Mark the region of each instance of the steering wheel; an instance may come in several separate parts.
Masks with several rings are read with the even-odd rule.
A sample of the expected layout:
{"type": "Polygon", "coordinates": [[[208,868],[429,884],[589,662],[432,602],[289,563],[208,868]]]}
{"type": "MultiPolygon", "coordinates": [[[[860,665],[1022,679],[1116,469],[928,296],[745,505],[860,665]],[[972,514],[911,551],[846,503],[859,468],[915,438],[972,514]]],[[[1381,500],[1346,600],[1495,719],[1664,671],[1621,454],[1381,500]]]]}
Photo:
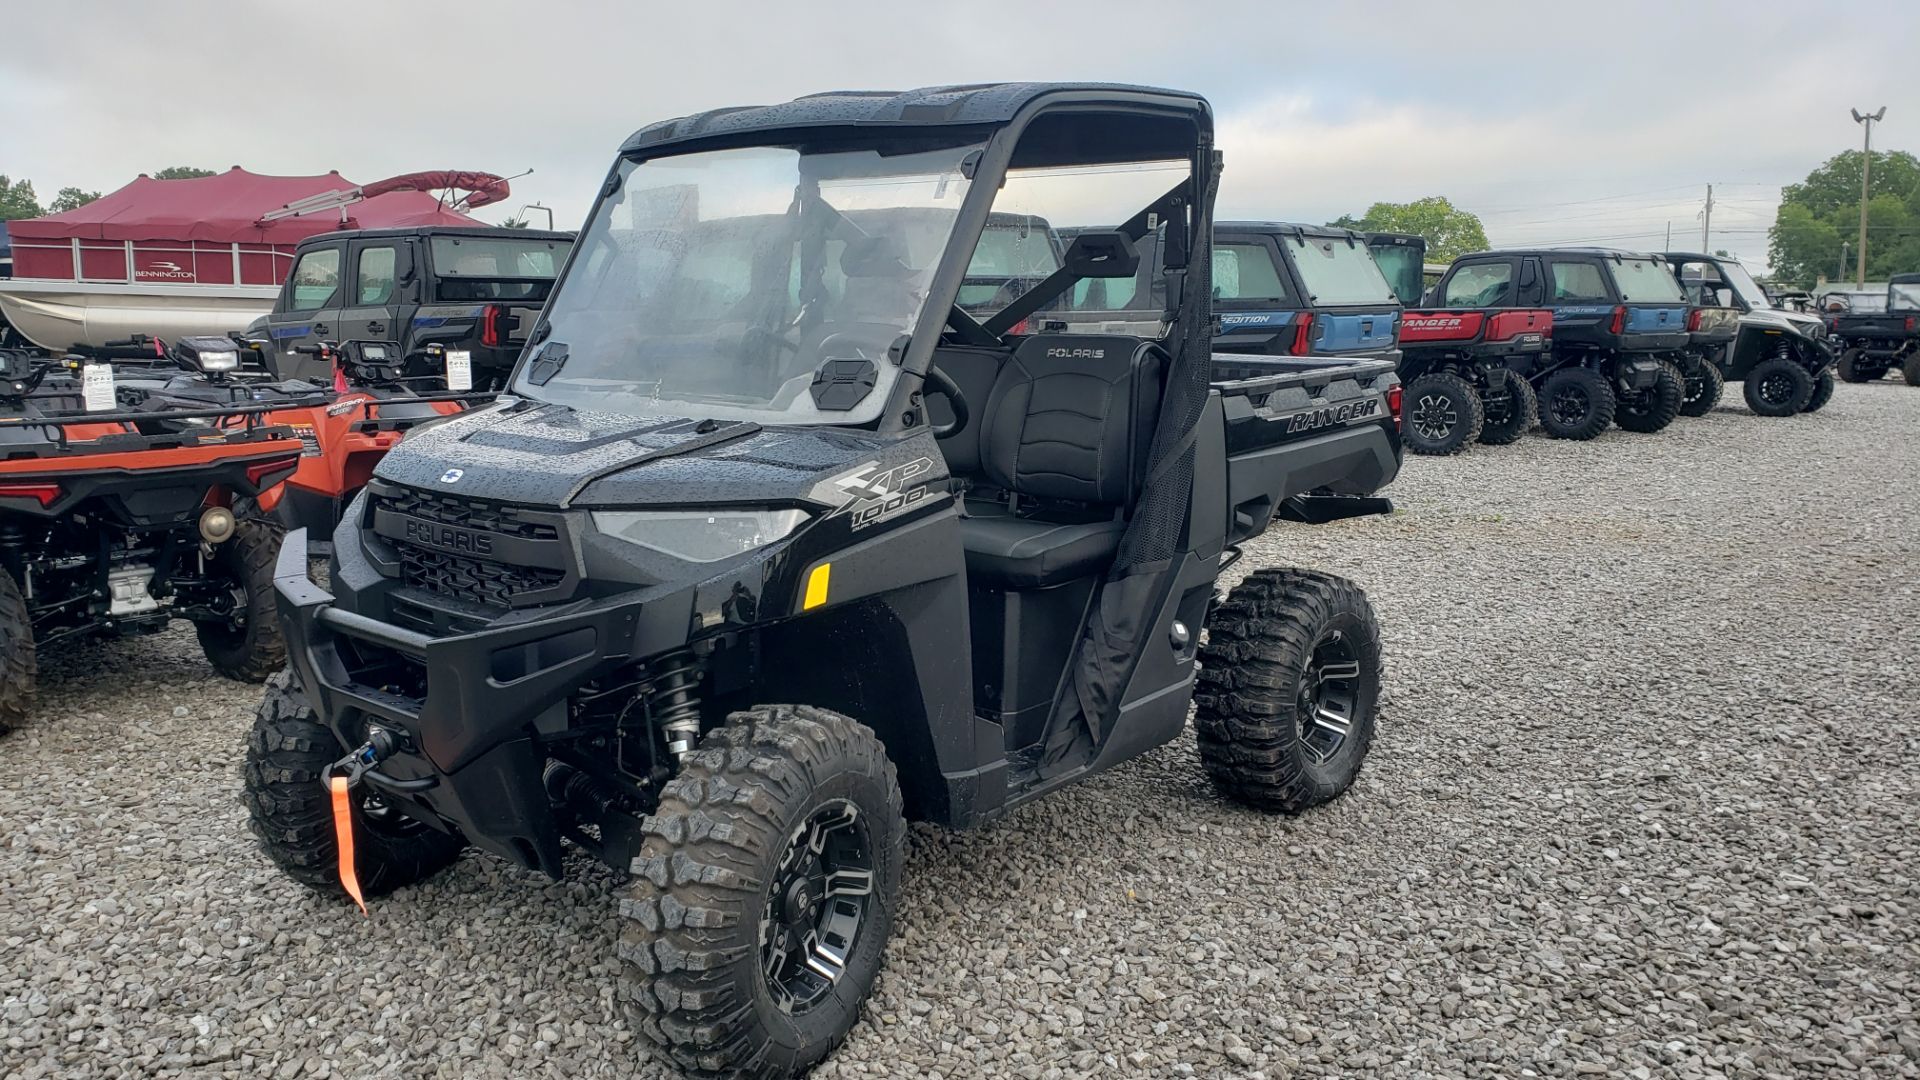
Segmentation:
{"type": "Polygon", "coordinates": [[[965,428],[970,417],[970,412],[964,395],[952,378],[935,365],[925,373],[924,380],[931,392],[943,396],[947,399],[953,418],[949,423],[930,426],[935,438],[944,438],[965,428]]]}

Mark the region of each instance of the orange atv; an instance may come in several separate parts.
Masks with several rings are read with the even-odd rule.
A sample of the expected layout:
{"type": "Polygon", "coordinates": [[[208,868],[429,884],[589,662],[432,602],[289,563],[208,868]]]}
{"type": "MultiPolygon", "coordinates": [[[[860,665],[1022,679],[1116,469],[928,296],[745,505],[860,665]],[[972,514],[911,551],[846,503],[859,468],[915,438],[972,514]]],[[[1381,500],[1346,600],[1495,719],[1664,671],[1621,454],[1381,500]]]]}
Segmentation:
{"type": "Polygon", "coordinates": [[[37,649],[71,638],[158,632],[176,618],[192,621],[210,663],[228,677],[259,681],[283,665],[286,651],[275,614],[272,575],[281,531],[271,523],[244,520],[234,512],[235,502],[254,499],[292,474],[303,446],[289,428],[264,422],[269,409],[260,406],[182,407],[152,394],[156,383],[138,377],[117,384],[112,364],[43,358],[22,350],[0,350],[0,731],[25,716],[34,692],[37,649]]]}
{"type": "Polygon", "coordinates": [[[299,467],[285,483],[259,497],[258,506],[286,529],[307,527],[310,535],[327,539],[309,546],[317,555],[330,552],[330,539],[348,505],[370,479],[377,463],[408,431],[424,423],[457,414],[494,397],[492,393],[474,393],[459,353],[450,359],[441,347],[433,344],[418,354],[402,357],[396,342],[349,341],[300,346],[295,349],[330,362],[334,369],[333,397],[324,404],[278,410],[268,415],[269,422],[293,426],[307,446],[299,467]]]}
{"type": "MultiPolygon", "coordinates": [[[[150,371],[159,355],[171,373],[160,392],[178,405],[267,407],[263,422],[290,428],[304,445],[297,469],[284,483],[262,493],[242,512],[263,517],[284,529],[307,528],[313,537],[330,538],[347,506],[369,480],[376,464],[412,427],[461,412],[495,395],[473,392],[466,355],[431,344],[415,354],[402,354],[397,343],[355,340],[298,346],[295,351],[327,361],[333,372],[331,385],[301,380],[274,382],[248,371],[264,371],[264,363],[242,365],[225,359],[233,350],[264,354],[264,343],[235,336],[228,338],[181,338],[170,347],[143,338],[138,341],[152,346],[152,355],[140,354],[150,371]]],[[[330,546],[323,541],[310,544],[315,554],[325,554],[330,546]]],[[[131,364],[131,352],[116,353],[119,364],[131,364]]]]}

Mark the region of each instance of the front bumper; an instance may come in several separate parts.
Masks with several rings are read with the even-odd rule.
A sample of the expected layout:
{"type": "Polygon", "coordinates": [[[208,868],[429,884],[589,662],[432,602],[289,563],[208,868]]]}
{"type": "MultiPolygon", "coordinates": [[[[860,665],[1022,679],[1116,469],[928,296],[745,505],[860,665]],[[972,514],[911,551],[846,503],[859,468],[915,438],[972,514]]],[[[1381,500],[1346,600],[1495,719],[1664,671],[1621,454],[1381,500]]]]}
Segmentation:
{"type": "Polygon", "coordinates": [[[668,651],[686,641],[690,604],[626,596],[557,606],[553,611],[505,619],[478,631],[437,638],[346,610],[308,577],[306,529],[288,533],[275,568],[277,601],[292,664],[313,707],[346,749],[360,744],[370,722],[401,734],[402,749],[365,778],[409,814],[436,826],[458,830],[473,844],[558,877],[561,859],[559,832],[541,782],[545,758],[535,737],[559,732],[567,726],[569,700],[584,684],[631,662],[634,657],[668,651]],[[396,664],[405,666],[425,693],[413,697],[395,682],[369,683],[396,664]]]}

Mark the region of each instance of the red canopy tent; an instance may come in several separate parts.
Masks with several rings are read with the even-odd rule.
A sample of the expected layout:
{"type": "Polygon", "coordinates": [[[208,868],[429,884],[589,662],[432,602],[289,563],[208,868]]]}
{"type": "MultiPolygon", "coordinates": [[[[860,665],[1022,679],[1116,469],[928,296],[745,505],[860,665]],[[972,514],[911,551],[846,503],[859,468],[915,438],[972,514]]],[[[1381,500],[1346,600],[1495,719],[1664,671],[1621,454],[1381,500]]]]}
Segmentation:
{"type": "Polygon", "coordinates": [[[334,191],[350,198],[359,186],[335,173],[316,176],[265,176],[235,167],[227,172],[196,179],[157,180],[143,175],[119,190],[69,212],[9,223],[17,278],[154,284],[278,286],[287,274],[295,244],[309,236],[338,229],[482,224],[448,207],[424,188],[432,186],[466,187],[476,191],[467,201],[475,206],[505,198],[506,183],[486,173],[415,174],[369,185],[362,200],[264,221],[263,216],[298,201],[334,191]]]}

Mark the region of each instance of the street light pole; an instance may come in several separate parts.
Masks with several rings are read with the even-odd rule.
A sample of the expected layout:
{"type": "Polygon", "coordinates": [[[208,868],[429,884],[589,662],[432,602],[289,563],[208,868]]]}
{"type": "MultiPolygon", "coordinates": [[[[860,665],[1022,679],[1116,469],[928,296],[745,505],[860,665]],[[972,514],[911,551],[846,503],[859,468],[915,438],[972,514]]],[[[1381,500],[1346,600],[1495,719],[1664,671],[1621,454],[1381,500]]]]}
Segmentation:
{"type": "Polygon", "coordinates": [[[1873,113],[1865,114],[1856,109],[1850,110],[1854,120],[1865,127],[1862,194],[1860,209],[1859,238],[1857,253],[1857,287],[1864,289],[1867,251],[1867,226],[1870,170],[1871,160],[1871,132],[1873,123],[1883,120],[1887,107],[1883,106],[1873,113]]]}

